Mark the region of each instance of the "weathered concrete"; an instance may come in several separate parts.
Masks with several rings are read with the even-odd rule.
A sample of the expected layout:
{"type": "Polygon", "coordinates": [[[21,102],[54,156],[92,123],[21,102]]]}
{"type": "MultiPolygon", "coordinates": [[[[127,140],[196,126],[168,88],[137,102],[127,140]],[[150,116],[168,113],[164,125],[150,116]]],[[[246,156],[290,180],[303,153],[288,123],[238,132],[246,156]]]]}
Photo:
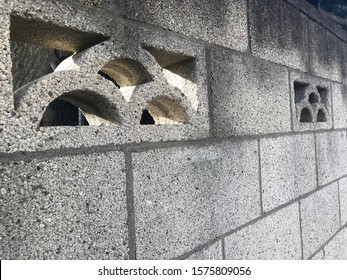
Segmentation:
{"type": "Polygon", "coordinates": [[[211,79],[212,101],[212,122],[214,135],[220,137],[236,135],[259,134],[290,131],[290,109],[289,96],[288,73],[286,69],[257,59],[226,51],[213,50],[211,54],[211,79]]]}
{"type": "Polygon", "coordinates": [[[332,94],[333,114],[333,118],[334,128],[346,128],[347,126],[347,86],[343,84],[336,83],[332,83],[332,94]]]}
{"type": "Polygon", "coordinates": [[[301,201],[301,217],[303,249],[303,255],[305,259],[309,258],[317,250],[339,229],[339,215],[338,192],[337,183],[334,183],[315,193],[301,201]]]}
{"type": "Polygon", "coordinates": [[[315,149],[313,144],[314,140],[314,135],[298,135],[293,136],[274,138],[266,138],[260,140],[261,169],[263,208],[265,212],[269,211],[316,188],[317,184],[316,178],[315,149]]]}
{"type": "Polygon", "coordinates": [[[218,242],[203,250],[192,255],[187,259],[191,260],[222,260],[222,248],[221,241],[218,241],[218,242]]]}
{"type": "Polygon", "coordinates": [[[347,178],[344,178],[340,180],[339,181],[340,202],[341,220],[341,222],[342,226],[343,225],[347,223],[347,178]]]}
{"type": "Polygon", "coordinates": [[[273,0],[251,0],[249,5],[250,11],[250,16],[249,20],[250,24],[251,48],[253,54],[264,59],[271,61],[304,71],[308,70],[307,19],[295,9],[283,1],[273,0]]]}
{"type": "Polygon", "coordinates": [[[77,156],[46,160],[34,160],[27,163],[23,162],[1,163],[1,170],[0,214],[1,218],[0,243],[0,259],[128,259],[128,244],[124,157],[122,153],[114,152],[101,155],[77,156]]]}
{"type": "Polygon", "coordinates": [[[225,238],[226,256],[227,259],[248,259],[252,260],[257,259],[301,259],[300,231],[299,220],[299,208],[297,203],[292,205],[281,210],[270,216],[265,218],[260,221],[241,230],[225,238]],[[291,243],[291,247],[287,245],[291,243]]]}
{"type": "Polygon", "coordinates": [[[245,141],[226,144],[214,145],[206,147],[174,148],[137,153],[133,155],[134,169],[134,187],[137,248],[137,258],[142,259],[159,259],[176,257],[204,242],[237,227],[254,218],[260,214],[260,201],[258,173],[258,158],[256,141],[245,141]]]}
{"type": "Polygon", "coordinates": [[[334,132],[318,133],[316,135],[316,142],[318,177],[318,182],[320,186],[326,184],[343,176],[347,173],[347,164],[346,160],[347,156],[347,152],[346,131],[335,131],[334,132]]]}
{"type": "Polygon", "coordinates": [[[347,260],[347,242],[346,244],[347,238],[347,230],[345,229],[344,229],[335,236],[333,240],[332,240],[324,247],[325,255],[325,259],[330,260],[347,260]]]}
{"type": "Polygon", "coordinates": [[[216,44],[246,52],[248,48],[247,17],[246,0],[219,0],[215,1],[203,0],[185,1],[185,2],[173,0],[167,1],[135,0],[115,0],[115,10],[126,17],[138,20],[170,30],[207,41],[216,44]]]}

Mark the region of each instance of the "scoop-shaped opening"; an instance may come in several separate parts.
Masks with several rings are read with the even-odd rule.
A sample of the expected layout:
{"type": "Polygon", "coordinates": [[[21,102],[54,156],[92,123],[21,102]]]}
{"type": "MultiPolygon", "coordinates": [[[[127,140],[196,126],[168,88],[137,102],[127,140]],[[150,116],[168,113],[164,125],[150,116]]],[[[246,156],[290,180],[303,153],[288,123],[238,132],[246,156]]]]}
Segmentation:
{"type": "Polygon", "coordinates": [[[101,95],[91,91],[85,91],[79,90],[65,93],[54,100],[47,106],[40,123],[40,126],[76,126],[87,125],[94,126],[107,125],[119,123],[119,117],[116,106],[108,100],[108,99],[101,95]]]}
{"type": "Polygon", "coordinates": [[[140,123],[143,124],[154,124],[158,125],[163,124],[183,124],[188,121],[188,117],[185,109],[180,103],[180,102],[169,97],[165,96],[160,96],[155,98],[147,104],[146,109],[143,111],[140,123]]]}
{"type": "Polygon", "coordinates": [[[107,75],[111,79],[118,85],[121,87],[128,86],[133,86],[153,81],[153,79],[151,75],[143,65],[137,61],[131,59],[125,58],[118,58],[109,62],[100,70],[100,74],[102,73],[107,75]]]}
{"type": "Polygon", "coordinates": [[[313,92],[313,94],[312,92],[309,96],[309,99],[308,99],[311,105],[312,104],[318,103],[319,100],[317,94],[313,92]]]}
{"type": "Polygon", "coordinates": [[[300,116],[300,122],[313,122],[313,120],[312,115],[310,110],[306,108],[305,108],[303,109],[302,110],[300,116]]]}
{"type": "Polygon", "coordinates": [[[324,110],[320,109],[319,108],[317,115],[317,122],[326,122],[327,120],[326,114],[325,114],[324,110]]]}

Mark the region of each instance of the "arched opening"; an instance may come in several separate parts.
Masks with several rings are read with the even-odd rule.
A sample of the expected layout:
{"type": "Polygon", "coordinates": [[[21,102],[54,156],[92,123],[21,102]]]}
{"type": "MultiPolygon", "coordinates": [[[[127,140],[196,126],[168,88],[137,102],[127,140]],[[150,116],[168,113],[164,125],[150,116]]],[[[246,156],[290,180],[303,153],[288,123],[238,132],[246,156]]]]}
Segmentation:
{"type": "Polygon", "coordinates": [[[314,104],[318,102],[319,101],[317,96],[316,93],[311,93],[309,96],[309,100],[310,104],[314,104]]]}
{"type": "Polygon", "coordinates": [[[327,120],[325,112],[321,109],[319,109],[317,115],[317,122],[326,122],[327,120]]]}
{"type": "Polygon", "coordinates": [[[142,114],[140,124],[154,124],[158,125],[163,124],[183,124],[188,121],[188,117],[185,110],[180,103],[180,102],[169,97],[165,96],[160,96],[155,98],[147,104],[145,109],[142,114]]]}
{"type": "Polygon", "coordinates": [[[313,120],[312,115],[310,110],[306,108],[302,109],[300,116],[300,122],[304,122],[308,123],[309,122],[313,122],[313,120]]]}

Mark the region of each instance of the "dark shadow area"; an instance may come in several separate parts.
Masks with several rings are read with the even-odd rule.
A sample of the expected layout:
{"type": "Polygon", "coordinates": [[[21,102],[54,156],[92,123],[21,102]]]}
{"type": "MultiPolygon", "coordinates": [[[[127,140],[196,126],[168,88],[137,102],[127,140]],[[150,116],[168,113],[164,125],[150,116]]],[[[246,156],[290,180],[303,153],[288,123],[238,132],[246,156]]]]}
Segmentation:
{"type": "Polygon", "coordinates": [[[153,125],[155,124],[155,120],[154,119],[150,113],[147,109],[144,109],[141,117],[140,124],[143,125],[153,125]]]}
{"type": "Polygon", "coordinates": [[[300,116],[300,122],[304,122],[308,123],[313,122],[313,118],[311,112],[307,108],[303,108],[305,109],[302,109],[300,116]]]}

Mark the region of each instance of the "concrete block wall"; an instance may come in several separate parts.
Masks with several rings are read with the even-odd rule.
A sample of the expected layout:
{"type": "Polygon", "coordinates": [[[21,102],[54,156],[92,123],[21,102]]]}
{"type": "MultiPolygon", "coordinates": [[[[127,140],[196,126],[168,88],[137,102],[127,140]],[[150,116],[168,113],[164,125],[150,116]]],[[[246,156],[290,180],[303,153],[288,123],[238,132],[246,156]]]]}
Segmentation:
{"type": "MultiPolygon", "coordinates": [[[[264,0],[168,1],[70,1],[1,0],[0,10],[0,86],[0,259],[347,259],[347,33],[302,0],[264,0]],[[25,44],[37,53],[40,47],[44,50],[41,70],[47,68],[47,49],[74,52],[54,72],[38,78],[34,77],[18,90],[16,84],[25,80],[20,65],[24,61],[12,53],[10,46],[20,46],[25,44]],[[41,120],[50,104],[57,99],[65,100],[80,108],[89,122],[89,126],[42,126],[41,120]],[[140,118],[145,107],[152,116],[156,125],[141,125],[140,118]],[[98,73],[108,74],[108,79],[98,73]]],[[[24,70],[38,65],[37,60],[26,55],[24,70]]]]}

